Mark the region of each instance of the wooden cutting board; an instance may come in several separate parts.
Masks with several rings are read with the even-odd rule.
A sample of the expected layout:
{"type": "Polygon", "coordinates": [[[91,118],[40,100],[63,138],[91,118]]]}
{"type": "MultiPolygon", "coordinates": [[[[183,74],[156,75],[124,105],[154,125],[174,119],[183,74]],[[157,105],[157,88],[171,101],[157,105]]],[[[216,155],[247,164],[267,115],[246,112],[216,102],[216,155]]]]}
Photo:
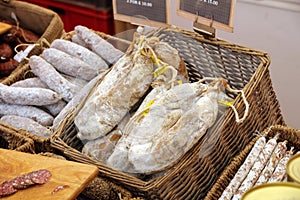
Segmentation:
{"type": "Polygon", "coordinates": [[[96,177],[99,171],[97,167],[95,166],[59,159],[35,154],[31,154],[10,150],[0,148],[0,184],[6,180],[12,179],[22,174],[41,169],[46,169],[50,171],[52,175],[49,181],[42,185],[35,185],[29,188],[22,190],[20,190],[14,194],[6,197],[0,198],[4,200],[20,199],[25,200],[41,199],[46,200],[68,200],[74,199],[80,194],[90,181],[96,177]],[[62,185],[67,185],[70,186],[54,194],[51,194],[56,187],[62,185]]]}

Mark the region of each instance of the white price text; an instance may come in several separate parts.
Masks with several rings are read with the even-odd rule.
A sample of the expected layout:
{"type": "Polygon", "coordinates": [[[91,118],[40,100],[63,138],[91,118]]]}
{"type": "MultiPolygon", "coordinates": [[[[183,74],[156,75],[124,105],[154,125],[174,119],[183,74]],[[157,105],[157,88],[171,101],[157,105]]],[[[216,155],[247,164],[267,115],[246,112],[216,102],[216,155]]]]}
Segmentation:
{"type": "Polygon", "coordinates": [[[219,4],[218,0],[199,0],[202,2],[210,4],[217,6],[218,6],[218,2],[219,4]]]}
{"type": "Polygon", "coordinates": [[[126,3],[131,4],[142,6],[149,7],[153,7],[153,4],[151,2],[136,0],[126,0],[126,3]]]}

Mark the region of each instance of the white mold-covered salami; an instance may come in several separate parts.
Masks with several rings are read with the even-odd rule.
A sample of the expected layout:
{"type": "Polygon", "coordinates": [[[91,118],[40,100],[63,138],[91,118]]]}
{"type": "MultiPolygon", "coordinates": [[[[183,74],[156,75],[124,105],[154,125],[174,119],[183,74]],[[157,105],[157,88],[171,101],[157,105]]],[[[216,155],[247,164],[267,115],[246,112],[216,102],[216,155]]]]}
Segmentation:
{"type": "Polygon", "coordinates": [[[293,154],[293,149],[290,149],[292,150],[286,152],[282,159],[281,158],[277,165],[274,171],[268,181],[268,183],[278,182],[282,182],[286,175],[286,166],[289,160],[293,154]]]}
{"type": "MultiPolygon", "coordinates": [[[[29,78],[15,82],[15,83],[9,86],[14,87],[18,87],[33,88],[35,87],[40,88],[44,88],[49,89],[49,87],[42,81],[41,81],[39,77],[31,77],[33,78],[29,78]]],[[[41,106],[44,107],[54,116],[58,115],[61,110],[66,106],[66,102],[62,100],[59,100],[57,103],[46,105],[41,106]]]]}
{"type": "Polygon", "coordinates": [[[63,77],[71,83],[75,85],[79,88],[83,88],[89,81],[90,80],[79,79],[81,78],[71,76],[64,74],[62,74],[63,77]]]}
{"type": "Polygon", "coordinates": [[[123,132],[123,130],[129,120],[131,115],[128,113],[122,120],[114,130],[107,134],[107,135],[97,139],[88,141],[84,146],[82,150],[82,153],[89,156],[94,158],[102,163],[106,163],[108,158],[113,152],[117,143],[121,137],[123,132]]]}
{"type": "Polygon", "coordinates": [[[269,139],[262,151],[259,155],[257,159],[253,165],[251,169],[242,183],[238,189],[235,193],[232,199],[235,200],[241,199],[242,195],[252,187],[254,186],[262,171],[264,167],[270,158],[277,144],[277,137],[275,137],[270,139],[269,139]]]}
{"type": "Polygon", "coordinates": [[[71,76],[80,78],[86,80],[90,80],[96,76],[96,75],[102,71],[100,71],[87,63],[76,57],[68,54],[60,50],[53,48],[48,48],[43,51],[42,56],[44,59],[55,67],[57,71],[71,76]]]}
{"type": "Polygon", "coordinates": [[[258,139],[251,150],[243,163],[236,173],[235,175],[223,192],[219,200],[230,200],[241,184],[246,177],[252,167],[266,143],[266,139],[265,136],[262,136],[258,138],[258,139]]]}
{"type": "Polygon", "coordinates": [[[41,88],[31,88],[15,87],[11,87],[0,83],[0,99],[6,103],[24,105],[37,105],[35,106],[47,105],[57,103],[60,99],[61,101],[61,96],[57,93],[49,89],[41,88]]]}
{"type": "Polygon", "coordinates": [[[67,104],[54,119],[52,128],[54,129],[52,130],[57,130],[57,129],[63,120],[67,115],[71,109],[76,107],[88,93],[95,84],[104,76],[105,72],[103,72],[90,81],[76,94],[72,100],[67,103],[67,104]]]}
{"type": "Polygon", "coordinates": [[[50,114],[55,117],[56,116],[62,111],[67,104],[65,101],[61,100],[57,102],[58,103],[42,106],[44,107],[50,112],[48,113],[52,113],[50,114]]]}
{"type": "Polygon", "coordinates": [[[140,49],[136,52],[130,52],[119,59],[86,102],[75,118],[75,124],[79,131],[77,136],[82,139],[92,140],[103,136],[110,132],[113,129],[148,90],[153,79],[153,64],[151,58],[148,56],[141,54],[140,49]]]}
{"type": "Polygon", "coordinates": [[[41,109],[34,106],[19,105],[13,104],[0,103],[0,116],[7,115],[14,115],[26,117],[30,118],[36,121],[40,124],[44,126],[51,126],[53,122],[53,116],[41,109]]]}
{"type": "Polygon", "coordinates": [[[71,41],[86,48],[88,48],[87,44],[76,34],[73,34],[71,38],[71,41]]]}
{"type": "Polygon", "coordinates": [[[209,85],[203,84],[200,82],[177,85],[160,95],[151,105],[140,112],[135,114],[127,124],[124,130],[124,134],[116,146],[115,150],[108,160],[107,164],[112,167],[128,173],[132,173],[151,174],[166,169],[171,166],[186,152],[190,149],[193,144],[201,138],[206,131],[216,120],[218,112],[218,106],[217,99],[219,99],[219,94],[224,92],[226,82],[222,79],[218,79],[209,85]]]}
{"type": "Polygon", "coordinates": [[[49,63],[41,57],[39,56],[35,55],[31,56],[29,61],[30,67],[33,73],[37,76],[45,83],[46,83],[49,88],[62,95],[63,99],[68,102],[69,101],[73,98],[77,91],[79,90],[77,86],[73,84],[68,81],[49,63]]]}
{"type": "Polygon", "coordinates": [[[11,125],[18,128],[23,129],[33,134],[43,138],[47,138],[50,137],[51,133],[50,129],[46,128],[48,127],[43,126],[37,122],[30,118],[26,117],[19,116],[13,115],[6,115],[2,117],[1,117],[0,121],[11,125]]]}
{"type": "Polygon", "coordinates": [[[120,57],[124,55],[124,53],[118,49],[116,48],[110,43],[101,37],[91,30],[86,27],[79,25],[77,25],[74,29],[76,34],[80,37],[81,40],[85,42],[87,47],[97,54],[103,59],[110,65],[116,63],[116,62],[120,57]]]}
{"type": "Polygon", "coordinates": [[[43,88],[49,88],[40,78],[36,77],[31,77],[33,78],[28,78],[21,80],[18,81],[10,85],[10,86],[15,87],[32,88],[32,87],[43,88]]]}
{"type": "Polygon", "coordinates": [[[280,160],[282,159],[286,152],[287,148],[286,144],[287,142],[285,141],[283,142],[279,142],[274,151],[274,152],[268,162],[268,163],[263,170],[260,176],[255,185],[259,185],[268,182],[268,181],[277,165],[280,160]]]}
{"type": "Polygon", "coordinates": [[[101,72],[105,71],[108,67],[108,66],[104,60],[99,56],[95,53],[88,49],[80,45],[70,41],[62,39],[57,39],[52,42],[50,47],[53,48],[55,48],[64,52],[75,57],[79,58],[93,67],[99,72],[101,72]]]}

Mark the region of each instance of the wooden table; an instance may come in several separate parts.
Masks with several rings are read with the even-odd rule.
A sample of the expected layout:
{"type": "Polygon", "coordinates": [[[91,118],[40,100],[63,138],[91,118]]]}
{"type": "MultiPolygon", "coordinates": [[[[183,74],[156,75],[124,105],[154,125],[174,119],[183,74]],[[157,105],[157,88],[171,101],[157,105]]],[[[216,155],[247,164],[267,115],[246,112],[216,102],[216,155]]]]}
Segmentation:
{"type": "Polygon", "coordinates": [[[22,174],[41,169],[46,169],[50,171],[52,175],[49,181],[42,185],[35,185],[29,188],[21,190],[12,195],[0,199],[3,200],[16,200],[20,199],[25,200],[39,199],[48,200],[68,200],[74,199],[80,194],[90,181],[96,177],[99,171],[96,166],[89,165],[76,162],[59,159],[35,154],[31,154],[10,150],[0,148],[0,184],[6,180],[12,179],[22,174]],[[68,187],[52,195],[52,192],[57,186],[61,186],[66,184],[68,187]]]}

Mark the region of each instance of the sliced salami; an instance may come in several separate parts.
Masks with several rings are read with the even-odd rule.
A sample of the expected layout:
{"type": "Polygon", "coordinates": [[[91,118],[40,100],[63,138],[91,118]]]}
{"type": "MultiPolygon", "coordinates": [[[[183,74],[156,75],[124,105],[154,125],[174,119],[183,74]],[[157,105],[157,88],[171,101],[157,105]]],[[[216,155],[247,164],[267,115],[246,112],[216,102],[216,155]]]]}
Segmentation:
{"type": "Polygon", "coordinates": [[[29,187],[30,185],[26,179],[25,175],[20,175],[22,176],[19,176],[13,179],[12,182],[13,187],[18,190],[23,189],[25,189],[29,187]]]}
{"type": "Polygon", "coordinates": [[[13,184],[11,180],[3,182],[0,186],[0,197],[8,196],[9,195],[16,193],[18,190],[13,187],[13,184]]]}
{"type": "Polygon", "coordinates": [[[32,182],[33,182],[37,184],[43,184],[49,181],[51,176],[51,172],[45,169],[41,169],[41,170],[34,171],[30,173],[30,175],[32,182]]]}

